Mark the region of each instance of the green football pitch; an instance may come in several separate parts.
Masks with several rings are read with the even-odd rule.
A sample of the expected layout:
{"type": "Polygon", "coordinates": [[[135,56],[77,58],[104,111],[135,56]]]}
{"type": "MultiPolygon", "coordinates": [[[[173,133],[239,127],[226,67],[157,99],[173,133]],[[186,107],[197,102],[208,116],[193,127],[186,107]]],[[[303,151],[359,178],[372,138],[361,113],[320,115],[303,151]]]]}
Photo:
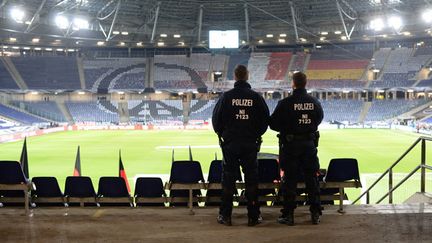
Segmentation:
{"type": "MultiPolygon", "coordinates": [[[[188,146],[192,146],[193,159],[200,161],[204,175],[208,172],[210,163],[217,153],[218,158],[222,158],[216,135],[212,131],[194,130],[184,130],[172,131],[76,131],[62,132],[36,137],[31,137],[27,139],[30,177],[39,176],[56,176],[62,188],[66,177],[72,175],[75,161],[77,146],[81,146],[81,163],[82,175],[91,177],[95,186],[100,176],[118,176],[118,153],[121,148],[123,163],[132,187],[134,177],[149,174],[169,174],[173,147],[175,151],[175,160],[189,160],[188,146]]],[[[417,134],[385,129],[343,129],[339,130],[321,130],[319,153],[321,168],[326,168],[331,158],[357,158],[364,185],[372,183],[375,178],[392,164],[419,136],[417,134]]],[[[22,147],[22,141],[0,144],[0,160],[19,160],[22,147]]],[[[394,172],[404,174],[409,172],[420,163],[420,150],[419,146],[411,153],[395,168],[394,172]]],[[[278,153],[276,133],[269,131],[263,137],[262,152],[278,153]]],[[[378,185],[377,190],[385,190],[386,184],[378,185]]],[[[426,158],[430,158],[432,154],[428,153],[426,158]]],[[[357,195],[360,190],[355,190],[357,195]]]]}

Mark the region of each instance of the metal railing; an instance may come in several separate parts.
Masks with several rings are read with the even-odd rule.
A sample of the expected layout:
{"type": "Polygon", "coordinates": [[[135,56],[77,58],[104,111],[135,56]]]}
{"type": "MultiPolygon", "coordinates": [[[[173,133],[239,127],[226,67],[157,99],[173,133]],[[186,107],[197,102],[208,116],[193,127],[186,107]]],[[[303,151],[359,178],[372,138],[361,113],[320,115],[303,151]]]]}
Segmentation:
{"type": "Polygon", "coordinates": [[[370,204],[370,192],[388,173],[388,192],[377,201],[376,204],[381,203],[384,199],[388,197],[389,201],[389,205],[393,203],[393,192],[398,188],[420,169],[421,176],[420,183],[420,192],[424,193],[426,188],[426,169],[432,170],[432,166],[426,165],[426,141],[432,141],[432,138],[428,137],[420,137],[390,166],[367,190],[366,190],[355,200],[351,203],[354,204],[366,195],[366,204],[370,204]],[[421,160],[420,164],[398,183],[397,185],[393,186],[393,168],[413,150],[421,142],[421,160]]]}

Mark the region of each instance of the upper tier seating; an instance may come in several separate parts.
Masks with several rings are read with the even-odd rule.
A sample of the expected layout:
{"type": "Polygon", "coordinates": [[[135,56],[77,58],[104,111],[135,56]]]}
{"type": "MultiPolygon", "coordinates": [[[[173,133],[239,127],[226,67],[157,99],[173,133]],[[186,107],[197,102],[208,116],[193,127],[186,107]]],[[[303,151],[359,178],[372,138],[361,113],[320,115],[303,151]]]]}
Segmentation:
{"type": "Polygon", "coordinates": [[[19,57],[15,57],[11,58],[12,61],[25,82],[30,89],[62,90],[75,90],[80,89],[80,80],[79,78],[77,61],[76,57],[54,56],[23,56],[19,57]]]}
{"type": "Polygon", "coordinates": [[[249,76],[249,80],[251,83],[258,82],[263,82],[265,79],[267,72],[267,67],[269,63],[269,53],[255,53],[250,56],[250,58],[248,64],[249,76]]]}
{"type": "Polygon", "coordinates": [[[151,121],[182,121],[183,112],[181,100],[164,100],[160,101],[144,100],[130,100],[128,102],[129,114],[131,121],[144,121],[142,120],[151,121]]]}
{"type": "Polygon", "coordinates": [[[192,100],[191,102],[191,106],[189,118],[191,120],[207,120],[211,119],[213,110],[217,101],[218,100],[192,100]]]}
{"type": "Polygon", "coordinates": [[[307,54],[302,52],[297,52],[294,58],[294,60],[290,71],[304,71],[305,61],[306,63],[306,58],[307,54]]]}
{"type": "Polygon", "coordinates": [[[267,73],[265,79],[266,80],[284,80],[286,75],[288,71],[289,64],[291,60],[292,56],[292,52],[275,52],[270,54],[270,58],[267,69],[267,73]]]}
{"type": "Polygon", "coordinates": [[[227,73],[227,80],[234,80],[234,70],[237,65],[241,64],[247,66],[250,58],[250,54],[248,53],[240,53],[236,54],[232,54],[229,58],[228,68],[227,73]]]}
{"type": "Polygon", "coordinates": [[[0,90],[3,89],[19,89],[18,85],[16,84],[14,80],[10,74],[7,70],[2,61],[0,61],[0,90]]]}

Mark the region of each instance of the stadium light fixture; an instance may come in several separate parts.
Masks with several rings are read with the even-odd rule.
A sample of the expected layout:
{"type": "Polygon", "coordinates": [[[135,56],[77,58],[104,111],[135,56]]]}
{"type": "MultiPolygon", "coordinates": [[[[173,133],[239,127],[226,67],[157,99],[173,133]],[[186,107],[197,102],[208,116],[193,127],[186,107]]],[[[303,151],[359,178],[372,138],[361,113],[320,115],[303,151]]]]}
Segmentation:
{"type": "Polygon", "coordinates": [[[267,34],[266,37],[269,38],[273,38],[273,34],[267,34]]]}
{"type": "Polygon", "coordinates": [[[287,34],[283,33],[278,36],[280,37],[287,37],[287,34]]]}
{"type": "Polygon", "coordinates": [[[121,46],[125,46],[125,42],[120,42],[119,45],[121,46]]]}
{"type": "Polygon", "coordinates": [[[67,49],[67,52],[75,52],[75,49],[67,49]]]}
{"type": "Polygon", "coordinates": [[[38,38],[33,38],[32,41],[34,43],[39,43],[40,41],[40,39],[38,38]]]}
{"type": "Polygon", "coordinates": [[[8,49],[9,47],[5,45],[4,47],[3,45],[3,49],[8,49]]]}
{"type": "Polygon", "coordinates": [[[410,32],[406,31],[405,31],[401,33],[405,36],[409,36],[412,34],[410,32]]]}
{"type": "Polygon", "coordinates": [[[325,41],[326,39],[326,37],[320,37],[320,41],[325,41]]]}
{"type": "Polygon", "coordinates": [[[106,44],[105,43],[104,41],[98,41],[97,44],[98,46],[102,46],[106,44]]]}
{"type": "Polygon", "coordinates": [[[52,51],[54,49],[50,48],[45,48],[46,51],[52,51]]]}
{"type": "Polygon", "coordinates": [[[116,35],[120,34],[120,31],[113,31],[112,34],[116,35]]]}
{"type": "Polygon", "coordinates": [[[372,71],[372,72],[377,73],[381,72],[380,71],[379,69],[374,68],[372,71]]]}
{"type": "Polygon", "coordinates": [[[197,94],[200,93],[196,90],[193,90],[192,92],[193,94],[197,94]]]}
{"type": "Polygon", "coordinates": [[[184,46],[186,44],[183,42],[179,42],[180,47],[181,46],[184,46]]]}
{"type": "Polygon", "coordinates": [[[122,35],[126,36],[129,35],[129,32],[125,31],[121,32],[121,36],[122,35]]]}
{"type": "Polygon", "coordinates": [[[158,41],[157,46],[164,46],[166,44],[163,42],[159,42],[158,41]]]}
{"type": "Polygon", "coordinates": [[[160,34],[160,37],[165,38],[167,37],[167,34],[160,34]]]}
{"type": "Polygon", "coordinates": [[[273,94],[275,92],[272,90],[267,91],[268,94],[273,94]]]}
{"type": "Polygon", "coordinates": [[[372,20],[371,19],[369,26],[372,30],[377,31],[381,31],[384,27],[384,22],[381,18],[377,18],[372,20]]]}
{"type": "Polygon", "coordinates": [[[86,93],[84,91],[80,91],[79,90],[78,95],[84,95],[86,93]]]}
{"type": "Polygon", "coordinates": [[[259,40],[258,43],[262,44],[263,42],[263,40],[259,40]]]}
{"type": "Polygon", "coordinates": [[[39,51],[43,49],[39,47],[35,47],[34,50],[39,51]]]}
{"type": "Polygon", "coordinates": [[[173,37],[176,38],[180,38],[182,36],[179,34],[174,34],[173,37]]]}
{"type": "Polygon", "coordinates": [[[26,21],[24,22],[26,25],[30,25],[31,23],[31,21],[26,21]]]}
{"type": "Polygon", "coordinates": [[[40,94],[36,91],[32,91],[31,94],[33,95],[37,95],[40,94]]]}
{"type": "Polygon", "coordinates": [[[30,50],[32,48],[28,47],[23,47],[24,50],[30,50]]]}
{"type": "Polygon", "coordinates": [[[57,15],[55,18],[55,24],[56,24],[58,28],[63,29],[67,29],[69,26],[69,21],[67,17],[62,15],[57,15]]]}
{"type": "Polygon", "coordinates": [[[65,50],[61,48],[57,48],[56,51],[61,52],[63,52],[65,50]]]}
{"type": "Polygon", "coordinates": [[[422,19],[427,23],[428,23],[432,22],[432,9],[429,9],[425,10],[422,14],[422,19]]]}
{"type": "Polygon", "coordinates": [[[21,48],[18,46],[14,46],[11,48],[17,50],[21,48]]]}
{"type": "Polygon", "coordinates": [[[327,32],[321,32],[321,35],[325,35],[323,36],[330,34],[327,32]]]}
{"type": "Polygon", "coordinates": [[[74,17],[73,24],[73,28],[74,30],[87,29],[89,28],[89,24],[88,20],[85,19],[80,17],[76,17],[75,19],[74,17]]]}
{"type": "Polygon", "coordinates": [[[155,94],[162,94],[162,91],[158,90],[157,91],[156,89],[155,94]]]}
{"type": "Polygon", "coordinates": [[[143,46],[143,42],[139,42],[136,44],[138,47],[142,47],[143,46]]]}
{"type": "Polygon", "coordinates": [[[347,40],[347,36],[343,35],[342,37],[341,35],[341,40],[347,40]]]}
{"type": "Polygon", "coordinates": [[[317,49],[321,49],[323,47],[319,45],[316,46],[317,49]]]}
{"type": "Polygon", "coordinates": [[[303,38],[300,38],[300,41],[303,42],[307,42],[307,39],[303,38]]]}
{"type": "Polygon", "coordinates": [[[12,37],[10,37],[9,40],[11,42],[15,42],[18,40],[16,38],[12,37]]]}
{"type": "Polygon", "coordinates": [[[339,35],[343,33],[340,31],[337,31],[333,32],[337,35],[339,35]]]}
{"type": "Polygon", "coordinates": [[[281,43],[285,43],[286,41],[287,40],[280,38],[282,39],[278,39],[278,42],[281,43]]]}
{"type": "Polygon", "coordinates": [[[13,20],[17,22],[18,23],[23,23],[24,18],[25,16],[25,12],[21,9],[17,7],[10,9],[10,14],[13,20]]]}
{"type": "Polygon", "coordinates": [[[244,40],[241,41],[242,44],[246,44],[246,41],[244,40]]]}
{"type": "Polygon", "coordinates": [[[388,18],[388,22],[387,20],[389,26],[395,30],[398,31],[402,28],[403,24],[402,18],[398,16],[392,16],[388,18]]]}
{"type": "Polygon", "coordinates": [[[122,95],[126,93],[123,91],[120,91],[116,92],[120,95],[122,95]]]}

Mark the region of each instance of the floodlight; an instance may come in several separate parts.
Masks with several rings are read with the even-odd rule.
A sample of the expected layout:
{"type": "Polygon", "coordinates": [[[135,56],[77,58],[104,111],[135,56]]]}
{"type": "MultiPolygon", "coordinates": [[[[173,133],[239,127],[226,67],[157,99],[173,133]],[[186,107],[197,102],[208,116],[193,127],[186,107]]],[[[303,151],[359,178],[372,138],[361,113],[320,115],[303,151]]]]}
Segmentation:
{"type": "Polygon", "coordinates": [[[395,30],[400,30],[403,24],[402,21],[401,17],[397,16],[391,16],[388,20],[388,25],[394,29],[395,30]]]}
{"type": "Polygon", "coordinates": [[[87,29],[89,28],[89,24],[88,20],[78,17],[75,17],[73,21],[73,25],[74,29],[87,29]]]}
{"type": "Polygon", "coordinates": [[[67,29],[69,26],[69,21],[66,16],[61,15],[57,15],[55,18],[55,22],[57,26],[61,29],[67,29]]]}
{"type": "Polygon", "coordinates": [[[432,22],[432,9],[429,9],[425,10],[422,14],[422,18],[425,22],[429,23],[432,22]]]}
{"type": "Polygon", "coordinates": [[[10,14],[13,20],[16,20],[14,21],[22,23],[24,19],[25,15],[25,13],[22,9],[18,8],[13,8],[12,10],[11,8],[10,14]]]}
{"type": "Polygon", "coordinates": [[[380,18],[376,18],[371,21],[369,26],[371,26],[369,27],[375,31],[381,31],[384,27],[384,21],[380,18]]]}

